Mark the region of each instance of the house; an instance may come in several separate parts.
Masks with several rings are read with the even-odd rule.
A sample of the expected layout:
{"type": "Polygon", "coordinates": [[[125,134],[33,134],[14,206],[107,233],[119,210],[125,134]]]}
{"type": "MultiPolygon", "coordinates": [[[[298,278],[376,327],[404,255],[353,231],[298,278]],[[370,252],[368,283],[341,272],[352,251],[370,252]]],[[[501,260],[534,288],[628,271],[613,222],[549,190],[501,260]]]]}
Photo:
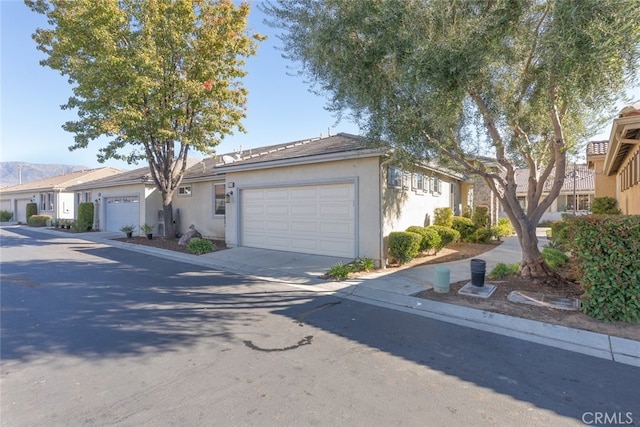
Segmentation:
{"type": "Polygon", "coordinates": [[[588,143],[586,150],[587,167],[594,172],[595,197],[609,197],[616,198],[616,186],[615,180],[605,174],[604,169],[604,164],[609,144],[609,141],[605,140],[606,141],[593,141],[588,143]]]}
{"type": "MultiPolygon", "coordinates": [[[[386,237],[393,231],[401,231],[412,225],[423,225],[430,222],[435,208],[450,207],[458,214],[463,205],[469,204],[469,181],[461,174],[427,163],[413,164],[409,167],[398,165],[388,147],[372,146],[363,138],[347,134],[297,141],[214,156],[199,162],[187,169],[172,201],[176,231],[184,233],[192,223],[204,237],[224,239],[228,246],[243,246],[349,258],[368,257],[382,265],[386,257],[386,237]]],[[[140,225],[146,222],[160,227],[163,223],[161,198],[148,174],[148,169],[144,168],[73,187],[76,192],[90,191],[96,197],[99,226],[101,230],[116,231],[126,224],[140,225]]]]}
{"type": "MultiPolygon", "coordinates": [[[[403,168],[395,164],[388,148],[371,146],[364,138],[342,133],[334,136],[300,141],[245,151],[232,156],[218,157],[213,169],[214,175],[224,177],[225,188],[223,193],[219,182],[214,181],[209,192],[213,199],[205,199],[214,216],[221,213],[223,199],[225,240],[229,246],[245,246],[351,258],[368,257],[383,265],[385,257],[385,238],[390,232],[403,230],[412,225],[424,225],[427,217],[433,218],[434,209],[440,207],[456,208],[460,203],[460,185],[464,176],[425,164],[418,164],[403,168]]],[[[190,218],[186,207],[180,218],[190,218]]]]}
{"type": "MultiPolygon", "coordinates": [[[[614,119],[602,166],[601,194],[612,194],[614,192],[610,189],[615,188],[615,197],[618,201],[618,205],[624,214],[633,215],[640,214],[640,103],[622,109],[618,118],[614,119]]],[[[592,155],[591,159],[595,168],[599,158],[592,155]]]]}
{"type": "Polygon", "coordinates": [[[22,184],[5,187],[0,190],[0,210],[8,211],[13,213],[13,220],[22,223],[26,223],[26,205],[31,202],[37,203],[38,214],[50,215],[53,220],[66,219],[74,219],[76,215],[76,208],[79,202],[89,202],[93,201],[91,194],[87,192],[76,194],[68,187],[89,182],[94,180],[119,174],[120,170],[109,167],[104,167],[60,175],[22,184]]]}
{"type": "MultiPolygon", "coordinates": [[[[561,219],[562,213],[583,214],[590,212],[592,203],[595,196],[594,170],[589,168],[584,164],[575,164],[567,166],[563,185],[558,196],[547,210],[542,216],[541,220],[556,220],[561,219]]],[[[529,168],[520,168],[515,171],[515,179],[517,187],[516,193],[519,203],[525,210],[528,205],[527,196],[529,172],[529,168]]],[[[543,199],[549,192],[553,183],[553,176],[554,170],[545,183],[542,196],[543,199]]]]}
{"type": "MultiPolygon", "coordinates": [[[[77,198],[84,194],[91,194],[95,202],[94,217],[94,228],[104,231],[119,231],[124,225],[133,225],[137,227],[146,224],[157,224],[162,212],[162,198],[153,181],[148,167],[144,167],[69,187],[69,191],[75,192],[77,198]]],[[[159,235],[164,235],[162,228],[153,232],[159,235]]]]}

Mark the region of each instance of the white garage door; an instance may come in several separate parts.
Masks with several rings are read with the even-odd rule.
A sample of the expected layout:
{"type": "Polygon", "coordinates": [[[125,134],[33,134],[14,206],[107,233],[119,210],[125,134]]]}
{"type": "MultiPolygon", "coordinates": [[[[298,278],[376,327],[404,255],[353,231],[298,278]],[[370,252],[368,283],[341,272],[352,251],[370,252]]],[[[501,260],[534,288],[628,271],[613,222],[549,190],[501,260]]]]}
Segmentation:
{"type": "Polygon", "coordinates": [[[354,184],[327,184],[317,185],[252,189],[241,190],[240,205],[240,245],[251,247],[352,258],[355,256],[355,217],[354,184]]]}
{"type": "Polygon", "coordinates": [[[105,199],[106,207],[105,231],[119,231],[124,225],[133,225],[138,226],[139,222],[139,198],[136,196],[132,196],[128,197],[111,197],[105,199]]]}
{"type": "Polygon", "coordinates": [[[27,209],[26,208],[28,203],[32,202],[31,201],[30,199],[20,199],[15,201],[16,207],[16,209],[14,217],[15,220],[23,224],[27,223],[26,213],[27,209]]]}

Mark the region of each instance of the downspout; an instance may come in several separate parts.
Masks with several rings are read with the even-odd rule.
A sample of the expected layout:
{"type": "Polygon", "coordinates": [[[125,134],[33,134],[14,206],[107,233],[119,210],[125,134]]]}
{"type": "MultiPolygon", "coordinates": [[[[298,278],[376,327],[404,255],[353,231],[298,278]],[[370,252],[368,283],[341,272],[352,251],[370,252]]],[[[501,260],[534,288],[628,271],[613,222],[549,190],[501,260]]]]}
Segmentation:
{"type": "Polygon", "coordinates": [[[379,260],[381,269],[386,269],[386,259],[384,256],[384,215],[385,213],[383,207],[383,196],[384,188],[386,181],[384,178],[384,168],[392,161],[391,157],[386,160],[384,160],[380,163],[379,184],[379,231],[380,235],[379,242],[379,260]]]}

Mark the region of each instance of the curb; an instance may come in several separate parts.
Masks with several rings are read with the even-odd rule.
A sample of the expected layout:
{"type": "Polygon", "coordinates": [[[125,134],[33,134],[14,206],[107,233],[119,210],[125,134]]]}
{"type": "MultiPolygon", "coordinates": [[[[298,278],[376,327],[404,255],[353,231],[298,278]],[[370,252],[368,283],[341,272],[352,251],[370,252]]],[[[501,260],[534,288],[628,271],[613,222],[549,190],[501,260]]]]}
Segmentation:
{"type": "Polygon", "coordinates": [[[462,326],[537,343],[633,366],[640,367],[640,342],[628,339],[526,319],[518,318],[491,312],[408,296],[401,295],[376,289],[371,289],[361,286],[352,286],[335,292],[338,296],[389,308],[399,308],[406,312],[462,326]]]}

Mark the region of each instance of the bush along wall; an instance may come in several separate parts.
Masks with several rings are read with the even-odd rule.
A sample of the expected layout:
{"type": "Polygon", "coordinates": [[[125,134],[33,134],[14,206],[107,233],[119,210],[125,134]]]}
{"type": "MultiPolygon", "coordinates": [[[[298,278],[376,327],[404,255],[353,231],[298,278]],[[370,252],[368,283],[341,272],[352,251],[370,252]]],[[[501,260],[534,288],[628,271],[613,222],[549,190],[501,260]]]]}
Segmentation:
{"type": "Polygon", "coordinates": [[[408,262],[415,258],[418,254],[420,250],[420,245],[424,236],[419,234],[410,232],[391,232],[388,237],[389,254],[401,264],[408,262]]]}
{"type": "Polygon", "coordinates": [[[51,221],[52,217],[49,215],[31,215],[28,219],[27,224],[32,227],[43,227],[47,225],[47,221],[51,221]]]}
{"type": "Polygon", "coordinates": [[[591,215],[575,218],[572,222],[572,250],[580,265],[582,273],[580,280],[585,292],[582,302],[582,311],[593,317],[609,321],[640,322],[640,216],[591,215]]]}
{"type": "Polygon", "coordinates": [[[80,203],[78,207],[77,228],[81,231],[89,231],[92,229],[94,217],[94,207],[93,203],[89,202],[80,203]]]}
{"type": "Polygon", "coordinates": [[[29,218],[34,215],[37,215],[37,204],[35,203],[27,203],[26,208],[26,214],[27,224],[29,219],[29,218]]]}

